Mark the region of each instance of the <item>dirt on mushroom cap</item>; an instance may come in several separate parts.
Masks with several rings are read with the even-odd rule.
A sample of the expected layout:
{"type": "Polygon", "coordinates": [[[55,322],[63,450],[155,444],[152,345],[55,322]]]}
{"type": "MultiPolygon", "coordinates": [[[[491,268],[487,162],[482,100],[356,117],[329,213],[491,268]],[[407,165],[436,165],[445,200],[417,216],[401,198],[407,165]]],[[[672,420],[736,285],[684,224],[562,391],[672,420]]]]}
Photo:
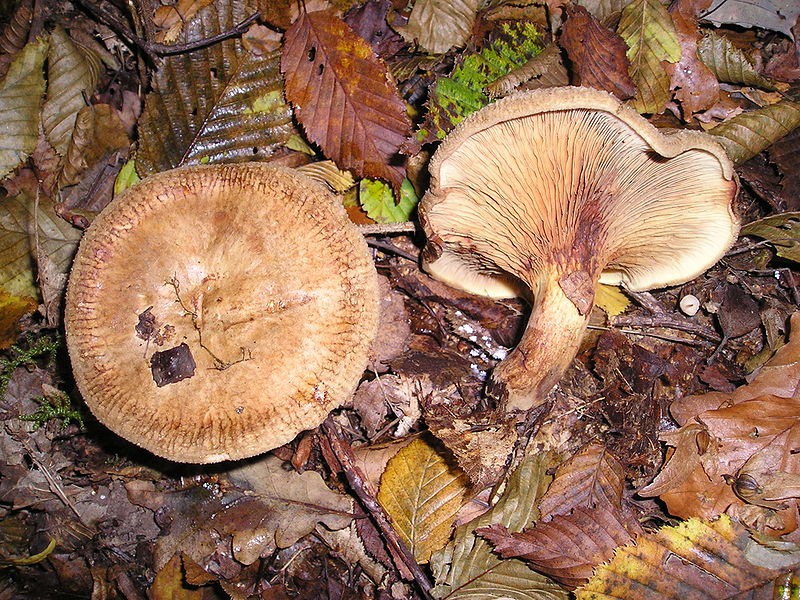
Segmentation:
{"type": "Polygon", "coordinates": [[[335,198],[318,184],[290,170],[256,164],[188,167],[150,177],[112,202],[87,231],[75,261],[68,289],[66,316],[67,340],[76,381],[85,400],[98,419],[118,434],[156,454],[175,461],[207,463],[252,456],[290,441],[301,431],[316,427],[332,409],[349,399],[362,374],[377,327],[378,304],[377,277],[366,243],[335,198]]]}

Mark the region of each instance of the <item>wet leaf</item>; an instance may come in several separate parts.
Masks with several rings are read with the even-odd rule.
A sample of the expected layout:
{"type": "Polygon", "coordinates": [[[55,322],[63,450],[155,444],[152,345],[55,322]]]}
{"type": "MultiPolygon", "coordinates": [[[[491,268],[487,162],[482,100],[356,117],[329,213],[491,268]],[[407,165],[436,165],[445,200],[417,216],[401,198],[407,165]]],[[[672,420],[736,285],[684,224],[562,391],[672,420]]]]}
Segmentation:
{"type": "MultiPolygon", "coordinates": [[[[153,92],[147,95],[144,111],[138,123],[140,147],[136,155],[136,163],[141,175],[167,170],[180,165],[269,159],[285,143],[293,131],[289,107],[283,101],[278,52],[262,55],[246,52],[239,39],[230,39],[192,52],[166,57],[162,66],[153,76],[153,92]]],[[[248,16],[245,3],[225,0],[202,9],[194,19],[185,25],[180,41],[185,42],[212,36],[231,29],[248,16]]]]}
{"type": "Polygon", "coordinates": [[[359,201],[366,214],[374,221],[380,223],[392,223],[409,221],[418,201],[415,191],[409,180],[404,178],[400,190],[400,199],[398,203],[395,202],[391,189],[381,181],[362,179],[359,186],[359,201]]]}
{"type": "Polygon", "coordinates": [[[410,133],[410,123],[405,106],[383,62],[373,52],[371,47],[330,10],[304,13],[286,32],[280,68],[286,79],[286,96],[295,109],[295,115],[303,127],[309,139],[319,145],[327,158],[333,159],[341,169],[352,169],[358,176],[386,180],[396,191],[400,188],[405,172],[399,150],[410,133]]]}
{"type": "Polygon", "coordinates": [[[184,571],[182,565],[182,561],[180,555],[175,555],[170,559],[168,563],[158,570],[152,583],[148,591],[148,596],[154,600],[204,600],[208,595],[206,590],[192,586],[187,586],[184,581],[184,571]]]}
{"type": "Polygon", "coordinates": [[[566,52],[572,64],[574,84],[602,89],[612,93],[622,100],[629,99],[635,95],[636,87],[628,72],[630,64],[626,55],[627,47],[622,38],[614,32],[604,27],[584,7],[568,5],[566,9],[567,19],[563,26],[559,42],[566,52]]]}
{"type": "Polygon", "coordinates": [[[750,223],[744,226],[741,231],[741,235],[758,237],[769,241],[773,246],[778,256],[795,262],[800,263],[800,212],[789,212],[766,217],[750,223]]]}
{"type": "Polygon", "coordinates": [[[658,0],[633,0],[623,9],[617,31],[629,46],[627,54],[630,64],[630,74],[638,89],[638,93],[631,104],[641,113],[657,114],[662,112],[670,98],[670,77],[661,62],[675,63],[681,58],[681,50],[675,28],[670,15],[658,0]]]}
{"type": "Polygon", "coordinates": [[[800,14],[800,5],[794,0],[713,0],[708,8],[701,17],[717,26],[733,24],[747,28],[756,27],[780,32],[793,39],[791,30],[800,14]]]}
{"type": "Polygon", "coordinates": [[[38,136],[39,115],[42,95],[45,89],[45,83],[42,68],[47,52],[48,44],[46,39],[41,38],[35,42],[28,43],[19,53],[11,64],[5,78],[0,86],[0,105],[4,107],[0,114],[0,180],[7,175],[27,158],[36,147],[38,136]]]}
{"type": "Polygon", "coordinates": [[[448,542],[456,515],[463,504],[467,483],[466,477],[458,468],[448,462],[436,447],[419,437],[403,448],[389,461],[381,479],[377,499],[392,519],[392,523],[419,563],[427,563],[432,553],[440,550],[448,542]]]}
{"type": "Polygon", "coordinates": [[[604,599],[627,599],[641,597],[644,588],[648,599],[692,598],[696,600],[730,598],[764,586],[781,574],[782,570],[771,570],[756,566],[747,560],[744,550],[750,538],[748,530],[724,516],[714,521],[704,521],[694,518],[673,527],[663,527],[656,532],[638,536],[634,544],[621,548],[611,562],[597,568],[595,575],[589,583],[575,592],[577,600],[604,599]]]}
{"type": "Polygon", "coordinates": [[[784,100],[774,104],[749,112],[742,113],[718,125],[708,132],[718,137],[717,141],[723,145],[732,161],[737,164],[741,164],[759,153],[800,126],[800,103],[784,100]]]}
{"type": "Polygon", "coordinates": [[[185,23],[189,21],[203,8],[211,4],[213,0],[180,0],[173,5],[161,6],[154,11],[153,24],[156,28],[156,40],[163,43],[172,43],[176,41],[182,30],[185,23]]]}
{"type": "Polygon", "coordinates": [[[478,8],[482,3],[478,0],[416,0],[406,26],[396,28],[408,43],[417,43],[423,51],[435,54],[442,54],[454,47],[462,47],[470,37],[478,8]]]}
{"type": "Polygon", "coordinates": [[[712,71],[719,81],[736,84],[759,87],[771,91],[775,89],[774,85],[766,78],[759,74],[752,59],[745,51],[734,46],[728,38],[711,31],[706,31],[698,44],[698,51],[700,58],[707,67],[712,71]]]}
{"type": "Polygon", "coordinates": [[[48,141],[61,156],[66,155],[70,142],[78,113],[87,105],[87,99],[95,90],[102,68],[101,58],[91,50],[75,43],[61,26],[56,26],[51,35],[48,53],[48,74],[47,97],[42,109],[42,118],[44,131],[48,141]]]}
{"type": "Polygon", "coordinates": [[[517,559],[502,559],[492,552],[490,544],[474,533],[476,529],[498,523],[504,526],[511,532],[520,531],[538,519],[537,500],[551,480],[546,472],[554,458],[547,454],[535,454],[525,458],[508,480],[504,493],[492,509],[470,522],[457,528],[452,542],[431,557],[431,565],[437,584],[432,593],[437,598],[457,599],[480,598],[484,599],[507,598],[517,600],[568,599],[568,593],[545,577],[528,568],[525,563],[517,559]]]}

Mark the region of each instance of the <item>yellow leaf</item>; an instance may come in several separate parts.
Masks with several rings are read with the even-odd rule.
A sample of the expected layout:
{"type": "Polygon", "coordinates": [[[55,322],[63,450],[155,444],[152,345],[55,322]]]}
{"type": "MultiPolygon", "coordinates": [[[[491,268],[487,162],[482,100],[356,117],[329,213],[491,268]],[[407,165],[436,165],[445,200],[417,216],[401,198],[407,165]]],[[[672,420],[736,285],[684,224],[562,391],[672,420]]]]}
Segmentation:
{"type": "Polygon", "coordinates": [[[181,557],[176,553],[162,569],[158,571],[148,592],[148,597],[152,600],[202,600],[206,595],[206,590],[202,587],[190,587],[185,585],[181,557]]]}
{"type": "Polygon", "coordinates": [[[398,533],[414,554],[415,559],[421,563],[427,562],[432,553],[442,548],[448,541],[456,514],[462,505],[467,483],[466,477],[458,468],[450,464],[424,439],[418,438],[397,453],[389,462],[382,476],[377,499],[390,516],[398,533]]]}
{"type": "Polygon", "coordinates": [[[596,288],[595,305],[599,307],[610,316],[616,316],[622,313],[628,308],[630,301],[628,297],[617,287],[608,285],[601,284],[596,288]]]}
{"type": "Polygon", "coordinates": [[[0,289],[0,349],[5,349],[11,346],[17,338],[19,334],[19,320],[24,316],[36,310],[37,306],[37,302],[31,297],[19,297],[0,289]]]}

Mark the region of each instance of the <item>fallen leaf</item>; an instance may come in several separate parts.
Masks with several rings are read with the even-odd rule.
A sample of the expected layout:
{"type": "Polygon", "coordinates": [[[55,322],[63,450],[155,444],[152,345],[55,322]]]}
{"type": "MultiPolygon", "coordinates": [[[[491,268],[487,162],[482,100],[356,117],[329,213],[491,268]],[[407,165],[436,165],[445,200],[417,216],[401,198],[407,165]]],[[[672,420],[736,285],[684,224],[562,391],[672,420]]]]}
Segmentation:
{"type": "Polygon", "coordinates": [[[19,297],[0,289],[0,349],[5,349],[10,347],[16,340],[20,333],[20,326],[19,322],[22,317],[35,311],[37,307],[37,303],[32,297],[19,297]]]}
{"type": "Polygon", "coordinates": [[[518,559],[502,559],[492,552],[490,544],[475,534],[476,529],[499,523],[512,532],[520,531],[538,519],[537,500],[551,480],[546,473],[554,458],[551,454],[534,453],[524,459],[509,478],[502,496],[491,509],[479,517],[457,528],[452,541],[442,550],[431,557],[431,566],[437,584],[432,591],[434,597],[452,600],[509,598],[513,600],[565,600],[569,597],[566,591],[546,577],[535,572],[518,559]]]}
{"type": "Polygon", "coordinates": [[[47,97],[42,108],[42,120],[44,131],[48,141],[62,157],[66,155],[78,113],[87,105],[87,99],[94,91],[103,67],[99,56],[89,49],[81,46],[73,41],[61,26],[56,26],[51,34],[47,63],[47,97]]]}
{"type": "Polygon", "coordinates": [[[636,538],[635,543],[619,549],[611,562],[598,567],[589,583],[576,591],[576,600],[642,598],[671,600],[677,598],[690,598],[697,600],[739,597],[748,591],[758,590],[773,581],[783,570],[772,570],[757,566],[747,560],[744,550],[750,538],[748,531],[727,517],[721,517],[713,522],[693,518],[676,526],[663,527],[654,533],[642,534],[636,538]]]}
{"type": "Polygon", "coordinates": [[[422,438],[417,438],[398,452],[388,463],[381,479],[377,499],[389,515],[402,540],[406,543],[418,563],[427,563],[432,553],[440,550],[449,540],[455,518],[464,501],[467,481],[463,473],[442,456],[441,450],[422,438]]]}
{"type": "Polygon", "coordinates": [[[619,287],[601,284],[596,287],[594,304],[610,316],[617,316],[623,313],[630,305],[630,300],[619,287]]]}
{"type": "Polygon", "coordinates": [[[385,60],[398,54],[406,45],[402,37],[393,29],[389,25],[388,21],[391,17],[393,8],[391,0],[373,0],[347,11],[344,20],[356,34],[363,38],[372,48],[376,55],[385,60]]]}
{"type": "Polygon", "coordinates": [[[0,117],[0,179],[4,178],[27,158],[34,150],[37,143],[41,98],[45,89],[45,81],[42,69],[47,53],[48,43],[46,38],[40,38],[36,41],[28,43],[16,56],[0,86],[0,103],[3,107],[0,117]]]}
{"type": "Polygon", "coordinates": [[[630,74],[639,92],[632,102],[632,106],[641,113],[657,114],[662,112],[670,98],[670,77],[664,67],[663,62],[674,63],[678,62],[681,56],[681,50],[673,22],[665,7],[657,0],[632,0],[622,11],[617,31],[629,47],[627,54],[630,64],[630,74]]]}
{"type": "Polygon", "coordinates": [[[353,170],[358,176],[382,179],[390,183],[395,191],[399,191],[404,175],[403,161],[399,154],[400,148],[410,133],[410,122],[403,102],[384,64],[365,41],[356,35],[331,9],[309,13],[303,12],[298,20],[286,31],[280,69],[285,78],[285,93],[309,139],[319,145],[326,156],[335,161],[340,168],[353,170]]]}
{"type": "Polygon", "coordinates": [[[435,54],[442,54],[454,47],[461,47],[466,43],[472,31],[477,11],[481,3],[477,0],[416,0],[406,26],[396,28],[407,42],[418,44],[422,50],[435,54]]]}
{"type": "Polygon", "coordinates": [[[794,40],[791,29],[800,15],[800,5],[794,0],[714,0],[701,17],[705,20],[719,27],[728,24],[735,24],[746,28],[755,27],[780,32],[794,40]]]}
{"type": "Polygon", "coordinates": [[[728,38],[710,30],[704,33],[697,46],[699,56],[703,63],[712,71],[719,81],[736,84],[759,87],[771,91],[776,88],[769,80],[758,73],[753,60],[745,51],[735,46],[728,38]]]}
{"type": "Polygon", "coordinates": [[[175,555],[169,560],[167,564],[157,571],[153,581],[148,591],[148,596],[153,600],[203,600],[208,597],[209,590],[189,586],[184,582],[183,567],[180,555],[175,555]]]}
{"type": "Polygon", "coordinates": [[[777,256],[800,263],[800,212],[787,212],[760,219],[747,224],[741,229],[741,235],[758,237],[770,242],[775,249],[777,256]]]}
{"type": "MultiPolygon", "coordinates": [[[[286,143],[293,131],[290,109],[284,100],[278,52],[260,56],[245,50],[239,38],[226,40],[188,53],[165,57],[162,65],[153,75],[153,91],[146,96],[144,112],[138,122],[139,148],[135,156],[137,168],[142,176],[189,164],[262,160],[270,158],[286,143]]],[[[179,39],[184,44],[228,31],[249,15],[245,3],[225,0],[205,6],[185,27],[179,39]]]]}
{"type": "Polygon", "coordinates": [[[616,33],[602,26],[596,18],[592,16],[586,8],[578,5],[566,5],[567,20],[562,27],[559,43],[565,50],[572,64],[573,84],[608,90],[622,100],[632,98],[636,93],[636,86],[628,73],[630,64],[626,55],[627,47],[624,40],[616,33]]]}
{"type": "Polygon", "coordinates": [[[191,20],[201,9],[211,4],[213,0],[180,0],[173,5],[161,6],[156,9],[153,18],[153,24],[156,29],[156,41],[169,44],[176,41],[183,29],[184,24],[191,20]]]}
{"type": "Polygon", "coordinates": [[[27,43],[33,14],[33,0],[24,0],[15,6],[12,14],[7,14],[0,38],[0,78],[5,76],[12,59],[27,43]]]}
{"type": "Polygon", "coordinates": [[[603,23],[608,23],[618,17],[624,7],[628,4],[630,0],[579,0],[576,3],[588,9],[591,14],[603,23]]]}
{"type": "Polygon", "coordinates": [[[557,44],[553,43],[545,47],[539,54],[528,60],[525,64],[494,80],[485,87],[486,93],[493,98],[502,97],[518,89],[522,90],[535,89],[542,87],[552,87],[569,85],[569,77],[561,56],[561,49],[557,44]]]}
{"type": "Polygon", "coordinates": [[[359,202],[369,218],[378,223],[395,223],[409,221],[412,213],[416,207],[418,199],[413,187],[408,179],[404,178],[401,185],[399,202],[396,203],[391,189],[383,182],[375,180],[361,179],[359,186],[359,202]]]}
{"type": "Polygon", "coordinates": [[[784,100],[756,110],[742,113],[716,126],[709,131],[725,149],[728,155],[734,163],[740,164],[756,155],[781,138],[787,135],[800,125],[800,103],[784,100]]]}

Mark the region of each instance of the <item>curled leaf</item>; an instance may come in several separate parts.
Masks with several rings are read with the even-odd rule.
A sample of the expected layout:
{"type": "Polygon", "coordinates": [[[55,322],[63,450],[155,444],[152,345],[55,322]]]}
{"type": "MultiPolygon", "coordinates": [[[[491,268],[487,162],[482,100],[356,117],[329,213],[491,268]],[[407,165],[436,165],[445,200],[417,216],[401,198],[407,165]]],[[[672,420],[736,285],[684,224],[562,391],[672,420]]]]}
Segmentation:
{"type": "Polygon", "coordinates": [[[733,163],[740,164],[756,155],[781,138],[787,135],[800,125],[800,103],[787,100],[783,100],[774,104],[752,111],[740,114],[718,125],[709,131],[726,150],[733,163]]]}
{"type": "Polygon", "coordinates": [[[728,83],[759,87],[771,91],[775,90],[775,86],[766,78],[758,73],[752,60],[744,51],[734,46],[729,39],[712,31],[707,31],[698,44],[698,52],[701,60],[714,74],[720,81],[728,83]]]}

